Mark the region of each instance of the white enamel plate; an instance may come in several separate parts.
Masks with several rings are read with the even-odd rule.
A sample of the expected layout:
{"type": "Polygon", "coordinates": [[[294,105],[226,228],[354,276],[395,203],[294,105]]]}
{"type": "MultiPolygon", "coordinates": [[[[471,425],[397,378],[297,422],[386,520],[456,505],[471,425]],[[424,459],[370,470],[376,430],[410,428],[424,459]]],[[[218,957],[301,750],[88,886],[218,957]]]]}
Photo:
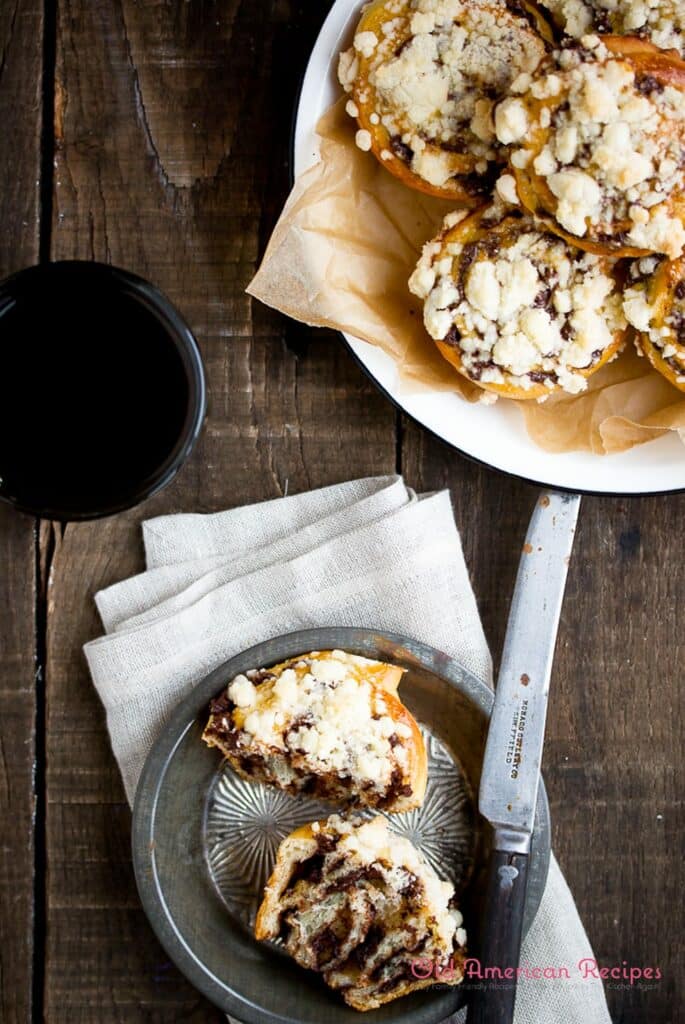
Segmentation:
{"type": "MultiPolygon", "coordinates": [[[[402,392],[395,366],[391,358],[375,346],[346,334],[345,339],[355,356],[378,386],[406,413],[441,439],[467,456],[510,474],[547,486],[575,491],[628,495],[670,492],[685,489],[685,447],[675,434],[671,433],[619,455],[601,456],[586,452],[554,454],[540,450],[527,435],[522,414],[515,404],[501,402],[491,406],[469,404],[456,395],[440,392],[414,394],[402,392]]],[[[294,129],[294,174],[299,175],[319,158],[315,127],[320,117],[341,94],[336,75],[339,51],[348,45],[362,6],[361,0],[336,0],[313,48],[303,83],[294,129]]]]}

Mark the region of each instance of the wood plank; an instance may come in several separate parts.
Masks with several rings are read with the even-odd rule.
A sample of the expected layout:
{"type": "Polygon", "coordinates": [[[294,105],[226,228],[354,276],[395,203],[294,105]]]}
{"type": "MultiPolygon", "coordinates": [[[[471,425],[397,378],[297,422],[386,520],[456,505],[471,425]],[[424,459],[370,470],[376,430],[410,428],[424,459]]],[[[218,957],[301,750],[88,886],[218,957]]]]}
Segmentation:
{"type": "MultiPolygon", "coordinates": [[[[33,520],[0,506],[0,603],[3,609],[0,644],[0,819],[3,823],[0,859],[0,1019],[7,1024],[23,1024],[31,1018],[33,973],[34,845],[33,825],[36,699],[35,676],[35,545],[33,520]]],[[[37,261],[39,252],[39,188],[40,165],[42,36],[42,3],[37,0],[10,0],[0,6],[0,123],[4,127],[0,153],[0,278],[37,261]]]]}
{"type": "Polygon", "coordinates": [[[158,283],[185,313],[199,337],[211,384],[209,416],[199,448],[172,486],[138,510],[99,523],[71,525],[55,536],[50,562],[48,653],[48,916],[46,1018],[51,1022],[222,1020],[171,968],[145,921],[135,893],[129,854],[130,818],[108,743],[102,713],[82,660],[81,645],[100,631],[91,597],[97,589],[141,569],[140,519],[177,510],[213,510],[362,475],[393,471],[395,458],[395,418],[331,335],[298,328],[247,300],[244,291],[286,192],[290,116],[303,57],[325,12],[324,6],[280,1],[141,5],[132,0],[62,0],[58,29],[58,116],[53,257],[96,257],[126,266],[158,283]]]}
{"type": "Polygon", "coordinates": [[[30,1017],[32,1003],[34,875],[34,833],[33,829],[36,692],[35,688],[34,571],[35,551],[32,521],[3,505],[0,509],[0,562],[3,568],[0,580],[0,600],[3,605],[0,670],[0,819],[3,823],[0,845],[0,933],[4,937],[0,949],[0,1019],[8,1024],[24,1024],[30,1017]]]}
{"type": "MultiPolygon", "coordinates": [[[[598,960],[604,965],[660,966],[665,978],[650,988],[610,982],[606,989],[612,1018],[625,1024],[649,1022],[680,1024],[685,1020],[685,946],[681,925],[684,881],[682,842],[685,730],[679,708],[679,685],[685,658],[685,637],[677,625],[685,580],[680,548],[685,495],[642,499],[585,498],[583,502],[557,648],[544,766],[552,810],[555,850],[572,888],[598,960]]],[[[425,490],[449,485],[486,631],[494,654],[501,650],[516,564],[537,489],[469,463],[409,423],[404,430],[404,470],[410,484],[425,490]]]]}
{"type": "Polygon", "coordinates": [[[0,6],[0,114],[3,126],[3,139],[0,145],[0,168],[3,184],[0,194],[0,273],[3,277],[38,261],[40,203],[39,190],[41,155],[41,88],[43,28],[42,3],[35,0],[9,0],[0,6]]]}

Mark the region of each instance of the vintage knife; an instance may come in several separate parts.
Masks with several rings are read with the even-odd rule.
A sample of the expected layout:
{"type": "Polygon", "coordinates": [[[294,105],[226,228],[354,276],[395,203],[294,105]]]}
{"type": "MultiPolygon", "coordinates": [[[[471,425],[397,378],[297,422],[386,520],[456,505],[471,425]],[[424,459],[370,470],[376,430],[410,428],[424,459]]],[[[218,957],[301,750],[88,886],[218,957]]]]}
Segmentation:
{"type": "Polygon", "coordinates": [[[479,956],[481,965],[499,968],[494,984],[485,983],[475,994],[469,1014],[469,1024],[512,1024],[516,992],[516,969],[519,963],[528,863],[540,774],[551,670],[564,591],[580,503],[580,496],[547,491],[538,498],[524,544],[511,605],[500,671],[485,752],[479,795],[479,811],[492,825],[494,832],[479,956]]]}

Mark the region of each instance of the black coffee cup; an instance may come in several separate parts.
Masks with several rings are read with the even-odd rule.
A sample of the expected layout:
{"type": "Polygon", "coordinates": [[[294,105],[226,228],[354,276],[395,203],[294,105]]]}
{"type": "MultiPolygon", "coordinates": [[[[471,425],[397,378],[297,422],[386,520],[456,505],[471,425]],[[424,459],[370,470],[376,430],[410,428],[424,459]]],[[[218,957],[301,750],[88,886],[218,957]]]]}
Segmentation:
{"type": "Polygon", "coordinates": [[[198,344],[183,317],[156,287],[128,271],[95,262],[67,261],[40,265],[17,273],[0,283],[0,498],[33,515],[65,521],[90,519],[113,514],[136,505],[171,482],[190,452],[200,432],[206,409],[205,375],[198,344]]]}

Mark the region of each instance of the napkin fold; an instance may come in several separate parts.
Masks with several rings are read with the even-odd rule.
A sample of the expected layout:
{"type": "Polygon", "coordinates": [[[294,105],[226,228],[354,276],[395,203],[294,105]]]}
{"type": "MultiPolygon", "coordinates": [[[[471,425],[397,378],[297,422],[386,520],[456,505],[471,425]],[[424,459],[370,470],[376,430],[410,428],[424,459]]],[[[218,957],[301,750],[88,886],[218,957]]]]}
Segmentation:
{"type": "MultiPolygon", "coordinates": [[[[131,803],[147,753],[173,708],[207,673],[240,651],[269,638],[301,628],[328,625],[370,627],[402,632],[448,653],[491,687],[492,663],[468,575],[447,491],[417,496],[398,476],[354,481],[302,494],[209,515],[182,514],[156,518],[142,524],[147,570],[98,593],[96,601],[106,633],[84,646],[93,681],[105,708],[112,745],[131,803]]],[[[521,963],[535,969],[569,967],[571,980],[520,979],[515,1024],[611,1024],[600,980],[579,978],[577,964],[594,956],[570,893],[554,857],[539,912],[524,944],[521,963]]]]}

